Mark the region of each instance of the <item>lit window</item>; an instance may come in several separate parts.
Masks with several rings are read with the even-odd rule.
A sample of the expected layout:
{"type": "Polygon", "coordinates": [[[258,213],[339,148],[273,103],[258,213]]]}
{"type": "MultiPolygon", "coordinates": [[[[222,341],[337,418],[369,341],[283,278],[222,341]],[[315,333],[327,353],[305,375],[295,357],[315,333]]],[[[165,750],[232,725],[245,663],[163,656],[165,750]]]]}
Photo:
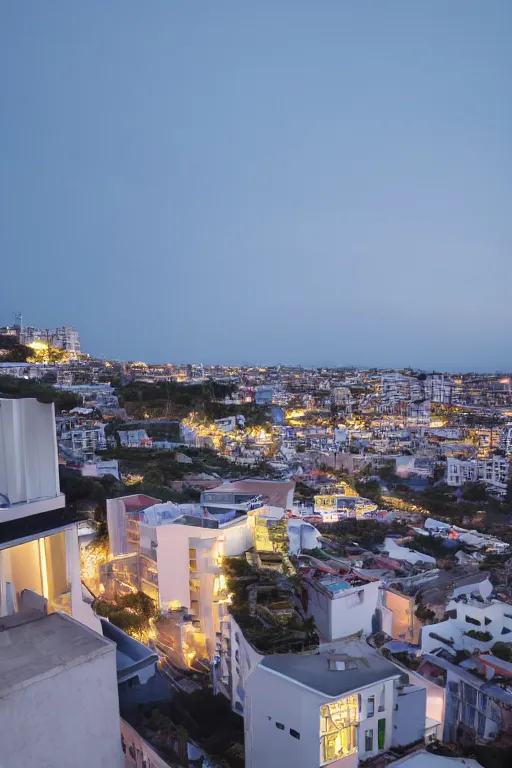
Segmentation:
{"type": "Polygon", "coordinates": [[[340,700],[320,707],[321,764],[324,764],[357,752],[357,740],[356,727],[359,721],[358,696],[354,694],[340,700]]]}

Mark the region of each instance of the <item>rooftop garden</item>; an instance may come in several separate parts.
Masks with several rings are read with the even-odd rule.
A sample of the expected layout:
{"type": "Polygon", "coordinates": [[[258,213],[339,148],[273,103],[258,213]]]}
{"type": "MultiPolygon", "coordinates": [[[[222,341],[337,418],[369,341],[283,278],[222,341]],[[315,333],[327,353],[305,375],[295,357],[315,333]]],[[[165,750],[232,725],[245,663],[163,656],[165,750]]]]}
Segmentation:
{"type": "Polygon", "coordinates": [[[227,585],[231,598],[230,611],[241,628],[247,640],[262,654],[267,654],[311,651],[318,646],[318,636],[315,629],[313,619],[305,617],[296,591],[298,587],[293,577],[286,578],[275,570],[256,568],[247,561],[246,556],[227,558],[224,563],[227,580],[227,585]]]}

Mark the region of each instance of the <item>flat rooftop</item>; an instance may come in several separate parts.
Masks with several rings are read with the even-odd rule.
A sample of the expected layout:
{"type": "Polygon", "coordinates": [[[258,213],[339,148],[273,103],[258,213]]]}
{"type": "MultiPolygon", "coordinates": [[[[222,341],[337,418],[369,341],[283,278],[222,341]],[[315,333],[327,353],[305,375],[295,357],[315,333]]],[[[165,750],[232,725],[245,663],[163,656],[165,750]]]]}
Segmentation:
{"type": "Polygon", "coordinates": [[[27,615],[17,614],[0,619],[0,697],[36,682],[40,679],[60,673],[71,667],[84,663],[93,658],[115,650],[115,645],[100,635],[71,618],[59,613],[34,617],[27,615]]]}
{"type": "Polygon", "coordinates": [[[294,654],[279,654],[265,657],[260,666],[289,678],[327,697],[335,698],[372,684],[394,677],[399,677],[402,671],[395,665],[378,654],[365,643],[356,641],[341,642],[324,646],[320,653],[308,655],[294,654]]]}

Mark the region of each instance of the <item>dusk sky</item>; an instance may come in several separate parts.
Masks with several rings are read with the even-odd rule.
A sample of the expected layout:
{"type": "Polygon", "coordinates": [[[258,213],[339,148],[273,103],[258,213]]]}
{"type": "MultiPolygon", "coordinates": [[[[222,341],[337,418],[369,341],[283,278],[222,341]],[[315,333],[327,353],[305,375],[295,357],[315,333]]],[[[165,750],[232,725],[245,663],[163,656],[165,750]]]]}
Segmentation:
{"type": "Polygon", "coordinates": [[[13,323],[12,312],[22,310],[25,325],[77,325],[84,350],[94,355],[151,362],[285,363],[311,365],[411,366],[452,370],[512,370],[512,87],[512,0],[148,0],[5,0],[0,5],[0,235],[1,281],[0,324],[13,323]]]}

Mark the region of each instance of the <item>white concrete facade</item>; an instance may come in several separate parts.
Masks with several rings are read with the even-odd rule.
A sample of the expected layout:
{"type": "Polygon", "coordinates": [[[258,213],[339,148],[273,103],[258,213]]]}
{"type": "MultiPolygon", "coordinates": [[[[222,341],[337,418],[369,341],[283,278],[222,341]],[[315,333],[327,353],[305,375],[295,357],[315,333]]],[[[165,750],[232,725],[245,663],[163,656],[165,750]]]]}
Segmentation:
{"type": "Polygon", "coordinates": [[[10,628],[0,633],[1,661],[0,670],[0,739],[3,765],[19,768],[89,768],[122,768],[124,764],[121,747],[115,645],[67,617],[54,615],[32,621],[22,626],[10,628]]]}
{"type": "Polygon", "coordinates": [[[32,398],[23,399],[0,399],[0,522],[5,522],[41,513],[64,506],[65,500],[60,491],[58,471],[58,458],[53,404],[43,404],[32,398]]]}
{"type": "MultiPolygon", "coordinates": [[[[246,768],[281,768],[286,765],[292,765],[296,768],[318,768],[323,765],[329,765],[346,768],[355,768],[360,760],[365,760],[387,750],[394,744],[402,743],[407,734],[412,736],[411,741],[422,736],[425,729],[425,692],[416,694],[418,705],[402,714],[405,724],[394,741],[394,710],[397,700],[395,694],[395,679],[391,678],[330,699],[323,694],[282,675],[269,670],[260,664],[252,672],[245,684],[245,710],[244,723],[246,746],[246,768]],[[325,759],[321,741],[321,714],[320,707],[351,696],[356,695],[358,727],[355,748],[343,756],[333,760],[325,759]]],[[[403,700],[412,701],[406,694],[403,700]]]]}
{"type": "Polygon", "coordinates": [[[472,653],[477,650],[488,651],[494,643],[501,641],[508,642],[512,635],[512,606],[497,600],[482,602],[476,599],[462,599],[448,601],[446,608],[447,613],[456,615],[438,623],[422,627],[421,646],[423,652],[431,653],[437,649],[443,648],[454,653],[458,650],[467,650],[472,653]],[[467,633],[472,631],[489,633],[490,637],[484,640],[470,637],[467,633]]]}
{"type": "MultiPolygon", "coordinates": [[[[328,642],[360,632],[368,636],[372,631],[372,622],[379,604],[379,589],[382,583],[376,580],[356,587],[349,587],[345,589],[329,589],[328,580],[315,581],[309,580],[305,581],[308,595],[308,615],[314,617],[315,624],[322,638],[328,642]]],[[[343,582],[342,578],[337,579],[333,577],[333,585],[337,582],[343,582]]]]}

